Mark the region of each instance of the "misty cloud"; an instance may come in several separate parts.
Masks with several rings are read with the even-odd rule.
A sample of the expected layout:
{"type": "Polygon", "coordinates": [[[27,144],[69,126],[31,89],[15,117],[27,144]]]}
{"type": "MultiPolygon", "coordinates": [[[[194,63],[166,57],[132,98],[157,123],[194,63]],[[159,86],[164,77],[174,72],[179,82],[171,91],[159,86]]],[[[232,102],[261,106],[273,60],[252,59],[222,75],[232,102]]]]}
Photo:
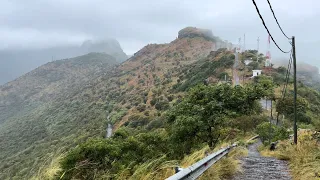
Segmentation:
{"type": "MultiPolygon", "coordinates": [[[[0,38],[1,44],[0,49],[7,48],[11,49],[18,48],[35,48],[48,47],[66,44],[79,44],[87,39],[97,39],[109,37],[117,39],[127,54],[132,54],[148,43],[162,43],[169,42],[177,37],[177,32],[187,26],[193,26],[212,29],[214,34],[234,43],[246,32],[246,48],[256,48],[257,44],[256,39],[260,35],[260,51],[265,53],[267,45],[267,35],[251,1],[245,0],[201,0],[197,1],[189,0],[184,1],[178,0],[166,0],[158,1],[138,0],[134,1],[128,0],[111,1],[99,0],[49,0],[35,1],[13,0],[5,0],[0,2],[0,38]]],[[[317,36],[319,25],[318,25],[320,2],[312,0],[301,1],[297,0],[272,0],[271,2],[281,24],[288,35],[295,35],[297,39],[297,46],[310,43],[317,44],[320,40],[317,36]]],[[[281,47],[286,50],[290,49],[290,45],[280,32],[273,18],[266,1],[256,0],[270,30],[281,47]]],[[[271,51],[274,56],[285,57],[272,45],[271,51]]],[[[302,55],[304,51],[298,50],[298,57],[302,55]]]]}

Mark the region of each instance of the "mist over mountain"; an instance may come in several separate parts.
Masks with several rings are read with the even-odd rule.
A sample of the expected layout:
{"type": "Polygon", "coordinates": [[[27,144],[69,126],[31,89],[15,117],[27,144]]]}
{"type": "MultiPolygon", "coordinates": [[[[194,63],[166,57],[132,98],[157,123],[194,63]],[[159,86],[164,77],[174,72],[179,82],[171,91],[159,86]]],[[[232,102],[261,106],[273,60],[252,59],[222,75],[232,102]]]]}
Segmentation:
{"type": "Polygon", "coordinates": [[[91,52],[96,52],[105,53],[115,57],[118,62],[122,62],[127,59],[127,55],[123,51],[118,41],[114,39],[105,39],[96,41],[90,40],[84,41],[80,46],[73,45],[59,46],[47,48],[39,49],[26,49],[14,50],[10,49],[0,50],[0,85],[9,82],[22,75],[50,61],[60,59],[69,58],[82,55],[87,54],[91,52]]]}

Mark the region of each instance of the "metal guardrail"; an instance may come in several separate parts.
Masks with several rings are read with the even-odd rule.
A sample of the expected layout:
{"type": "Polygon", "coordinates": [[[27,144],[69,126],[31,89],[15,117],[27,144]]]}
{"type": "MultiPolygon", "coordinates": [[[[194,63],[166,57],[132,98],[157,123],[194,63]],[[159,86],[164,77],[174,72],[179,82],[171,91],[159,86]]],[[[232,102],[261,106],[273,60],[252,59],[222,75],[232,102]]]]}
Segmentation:
{"type": "Polygon", "coordinates": [[[226,148],[221,149],[218,151],[214,153],[213,153],[199,161],[192,165],[182,170],[170,177],[165,180],[193,180],[197,178],[202,174],[215,163],[219,160],[224,156],[229,153],[231,149],[237,145],[235,142],[233,145],[229,146],[226,148]]]}

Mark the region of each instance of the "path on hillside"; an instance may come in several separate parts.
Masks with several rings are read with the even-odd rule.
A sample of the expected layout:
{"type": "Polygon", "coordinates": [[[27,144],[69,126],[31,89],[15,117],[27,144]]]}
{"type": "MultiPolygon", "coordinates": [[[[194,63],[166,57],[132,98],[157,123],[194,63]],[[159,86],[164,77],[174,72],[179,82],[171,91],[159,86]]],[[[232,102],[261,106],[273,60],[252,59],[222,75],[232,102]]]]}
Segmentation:
{"type": "Polygon", "coordinates": [[[112,135],[112,124],[110,122],[110,114],[109,116],[108,114],[107,119],[109,123],[108,122],[106,130],[106,134],[105,138],[110,138],[112,135]]]}
{"type": "Polygon", "coordinates": [[[240,83],[240,79],[238,75],[237,69],[239,64],[238,56],[239,56],[237,52],[235,52],[235,61],[233,67],[233,79],[234,85],[239,85],[240,83]]]}
{"type": "Polygon", "coordinates": [[[260,105],[261,104],[263,109],[270,110],[271,108],[271,100],[261,99],[260,101],[260,105]]]}
{"type": "Polygon", "coordinates": [[[258,141],[258,142],[248,146],[248,156],[241,159],[242,169],[242,173],[237,174],[233,179],[234,180],[291,180],[291,179],[286,161],[280,160],[270,157],[265,157],[261,156],[257,149],[261,144],[261,141],[258,141]]]}

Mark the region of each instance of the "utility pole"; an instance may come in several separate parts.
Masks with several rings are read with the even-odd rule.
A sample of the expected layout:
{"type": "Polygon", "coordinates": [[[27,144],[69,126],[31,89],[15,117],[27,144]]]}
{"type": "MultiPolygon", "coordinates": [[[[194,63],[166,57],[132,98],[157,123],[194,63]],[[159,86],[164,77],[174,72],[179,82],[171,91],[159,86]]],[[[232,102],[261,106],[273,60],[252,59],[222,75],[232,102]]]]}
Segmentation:
{"type": "Polygon", "coordinates": [[[271,117],[273,120],[273,113],[272,108],[273,98],[271,98],[271,117]]]}
{"type": "Polygon", "coordinates": [[[297,87],[296,70],[296,59],[295,42],[295,36],[292,36],[292,43],[293,57],[293,61],[294,77],[294,124],[293,128],[294,132],[294,143],[297,144],[297,87]]]}

